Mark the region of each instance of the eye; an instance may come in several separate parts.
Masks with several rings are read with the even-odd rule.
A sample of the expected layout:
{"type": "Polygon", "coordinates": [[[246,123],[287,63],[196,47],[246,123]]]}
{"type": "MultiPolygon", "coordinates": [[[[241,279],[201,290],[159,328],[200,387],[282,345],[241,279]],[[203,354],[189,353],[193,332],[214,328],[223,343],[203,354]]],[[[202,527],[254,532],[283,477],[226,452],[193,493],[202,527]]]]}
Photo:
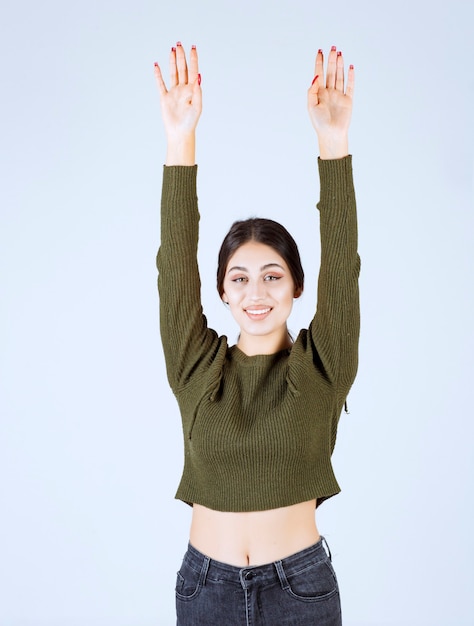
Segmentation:
{"type": "Polygon", "coordinates": [[[236,277],[231,279],[232,282],[239,284],[244,282],[248,279],[246,277],[240,276],[241,277],[236,277]]]}
{"type": "Polygon", "coordinates": [[[280,279],[281,277],[282,276],[272,275],[268,275],[263,279],[266,281],[276,281],[280,279]]]}

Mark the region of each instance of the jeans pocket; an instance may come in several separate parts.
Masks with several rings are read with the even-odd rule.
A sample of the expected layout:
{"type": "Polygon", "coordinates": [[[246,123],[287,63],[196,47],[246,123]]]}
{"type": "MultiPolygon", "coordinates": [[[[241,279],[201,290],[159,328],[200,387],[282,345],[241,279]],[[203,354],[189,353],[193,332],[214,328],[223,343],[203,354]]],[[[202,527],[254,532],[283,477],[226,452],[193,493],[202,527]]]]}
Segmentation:
{"type": "Polygon", "coordinates": [[[200,573],[196,571],[184,562],[177,574],[175,592],[178,599],[187,601],[192,600],[198,595],[201,588],[200,578],[200,573]]]}
{"type": "Polygon", "coordinates": [[[335,574],[329,559],[313,562],[309,567],[287,576],[288,586],[285,590],[294,598],[308,602],[325,600],[338,593],[338,586],[335,574]]]}

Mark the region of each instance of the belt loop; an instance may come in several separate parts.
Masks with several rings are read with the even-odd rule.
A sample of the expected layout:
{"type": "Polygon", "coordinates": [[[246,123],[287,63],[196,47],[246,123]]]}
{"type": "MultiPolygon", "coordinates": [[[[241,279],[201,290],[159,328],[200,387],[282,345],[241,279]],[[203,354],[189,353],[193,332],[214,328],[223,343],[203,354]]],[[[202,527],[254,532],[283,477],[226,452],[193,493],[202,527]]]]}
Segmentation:
{"type": "Polygon", "coordinates": [[[326,551],[330,561],[332,562],[332,555],[328,544],[324,536],[321,536],[321,538],[322,544],[326,551]]]}
{"type": "Polygon", "coordinates": [[[282,561],[280,560],[274,563],[278,575],[280,580],[281,586],[284,590],[289,588],[289,583],[286,576],[283,566],[282,561]]]}
{"type": "Polygon", "coordinates": [[[199,584],[203,586],[205,585],[208,571],[210,563],[210,558],[206,556],[204,558],[202,566],[199,580],[199,584]]]}

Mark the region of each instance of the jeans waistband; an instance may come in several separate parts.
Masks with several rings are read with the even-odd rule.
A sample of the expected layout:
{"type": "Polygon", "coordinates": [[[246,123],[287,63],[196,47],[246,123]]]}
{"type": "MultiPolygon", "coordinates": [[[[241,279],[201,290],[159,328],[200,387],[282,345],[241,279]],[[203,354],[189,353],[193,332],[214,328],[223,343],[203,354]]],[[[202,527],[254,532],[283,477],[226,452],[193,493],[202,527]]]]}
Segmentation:
{"type": "Polygon", "coordinates": [[[201,581],[204,585],[206,580],[221,581],[245,586],[251,581],[258,580],[265,584],[282,579],[282,575],[290,576],[299,572],[307,567],[309,563],[313,563],[332,558],[325,538],[321,536],[317,543],[294,554],[274,562],[261,565],[239,567],[217,561],[208,557],[189,544],[184,560],[192,569],[201,574],[201,581]]]}

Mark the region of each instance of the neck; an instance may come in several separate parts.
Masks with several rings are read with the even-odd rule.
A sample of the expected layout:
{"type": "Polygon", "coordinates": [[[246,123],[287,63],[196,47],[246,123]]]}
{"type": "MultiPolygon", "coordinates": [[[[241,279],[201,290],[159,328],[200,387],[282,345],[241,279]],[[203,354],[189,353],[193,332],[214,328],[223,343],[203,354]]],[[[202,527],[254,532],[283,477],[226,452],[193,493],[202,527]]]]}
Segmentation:
{"type": "Polygon", "coordinates": [[[272,354],[291,347],[293,342],[286,327],[283,332],[276,335],[263,335],[261,336],[251,335],[241,332],[237,343],[237,347],[248,356],[252,356],[266,354],[272,354]]]}

